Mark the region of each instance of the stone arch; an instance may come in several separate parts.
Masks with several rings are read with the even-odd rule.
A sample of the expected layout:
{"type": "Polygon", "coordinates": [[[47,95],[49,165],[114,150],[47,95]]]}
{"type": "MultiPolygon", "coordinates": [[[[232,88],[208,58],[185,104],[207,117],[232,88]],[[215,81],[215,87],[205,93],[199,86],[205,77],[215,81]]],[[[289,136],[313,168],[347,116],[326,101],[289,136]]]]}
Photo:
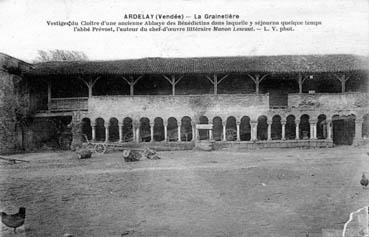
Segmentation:
{"type": "Polygon", "coordinates": [[[310,116],[306,114],[302,114],[300,118],[299,131],[299,138],[302,139],[309,139],[311,137],[310,130],[310,116]]]}
{"type": "Polygon", "coordinates": [[[226,121],[226,140],[229,141],[236,141],[237,139],[237,129],[236,118],[233,116],[229,116],[226,121]]]}
{"type": "Polygon", "coordinates": [[[106,140],[105,127],[105,121],[104,119],[99,117],[95,121],[95,140],[98,141],[104,141],[106,140]]]}
{"type": "Polygon", "coordinates": [[[151,140],[151,129],[150,122],[149,118],[145,117],[142,117],[140,120],[140,140],[143,142],[150,142],[151,140]]]}
{"type": "Polygon", "coordinates": [[[271,139],[274,140],[281,140],[282,138],[282,126],[281,119],[282,119],[280,115],[275,115],[272,117],[271,132],[271,139]]]}
{"type": "Polygon", "coordinates": [[[293,115],[288,115],[286,119],[285,132],[286,141],[287,140],[291,140],[296,139],[296,127],[295,116],[293,115]]]}
{"type": "MultiPolygon", "coordinates": [[[[86,136],[88,140],[91,140],[92,138],[92,130],[91,121],[90,119],[86,117],[81,120],[81,128],[82,134],[86,136]]],[[[85,139],[85,138],[86,137],[82,138],[85,139]]]]}
{"type": "Polygon", "coordinates": [[[167,132],[168,140],[169,142],[174,141],[178,141],[178,126],[177,119],[173,117],[169,117],[171,118],[168,118],[167,128],[167,132]]]}
{"type": "Polygon", "coordinates": [[[250,141],[251,139],[251,130],[250,117],[246,116],[243,116],[240,121],[240,140],[243,141],[250,141]]]}
{"type": "Polygon", "coordinates": [[[109,135],[108,140],[111,142],[115,142],[119,141],[119,130],[118,119],[114,117],[109,120],[109,125],[108,129],[109,131],[109,135]]]}
{"type": "Polygon", "coordinates": [[[316,133],[317,139],[327,139],[328,135],[328,129],[327,116],[325,114],[321,114],[318,116],[317,127],[317,135],[316,133]]]}
{"type": "Polygon", "coordinates": [[[133,122],[132,118],[128,117],[126,117],[123,119],[122,134],[122,141],[125,142],[132,142],[133,140],[133,122]]]}
{"type": "Polygon", "coordinates": [[[217,116],[213,118],[213,139],[216,141],[221,141],[223,136],[223,127],[222,118],[218,116],[217,116]]]}
{"type": "Polygon", "coordinates": [[[160,117],[156,117],[154,120],[154,141],[163,141],[165,139],[164,132],[164,122],[162,118],[160,117]]]}
{"type": "Polygon", "coordinates": [[[181,141],[191,141],[193,137],[192,130],[192,121],[190,117],[186,116],[183,116],[181,120],[181,141]]]}
{"type": "Polygon", "coordinates": [[[262,115],[258,117],[257,124],[257,140],[267,140],[268,138],[268,129],[267,116],[263,115],[262,115]]]}

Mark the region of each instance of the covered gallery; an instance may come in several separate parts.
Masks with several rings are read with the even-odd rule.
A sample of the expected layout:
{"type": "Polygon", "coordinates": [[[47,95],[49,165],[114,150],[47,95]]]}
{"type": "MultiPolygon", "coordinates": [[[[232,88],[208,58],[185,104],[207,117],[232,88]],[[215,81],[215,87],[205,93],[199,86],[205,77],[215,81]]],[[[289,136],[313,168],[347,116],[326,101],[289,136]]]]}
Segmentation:
{"type": "Polygon", "coordinates": [[[29,86],[30,107],[37,119],[63,119],[68,122],[77,123],[82,122],[82,133],[87,135],[87,139],[99,142],[126,143],[157,142],[170,144],[183,143],[206,139],[212,139],[218,142],[220,147],[228,144],[274,146],[325,146],[334,144],[350,144],[363,141],[369,134],[368,58],[354,55],[286,55],[278,56],[179,58],[148,58],[127,60],[99,61],[49,62],[32,65],[33,69],[26,71],[24,76],[29,86]],[[197,124],[213,124],[211,131],[196,129],[197,124]]]}

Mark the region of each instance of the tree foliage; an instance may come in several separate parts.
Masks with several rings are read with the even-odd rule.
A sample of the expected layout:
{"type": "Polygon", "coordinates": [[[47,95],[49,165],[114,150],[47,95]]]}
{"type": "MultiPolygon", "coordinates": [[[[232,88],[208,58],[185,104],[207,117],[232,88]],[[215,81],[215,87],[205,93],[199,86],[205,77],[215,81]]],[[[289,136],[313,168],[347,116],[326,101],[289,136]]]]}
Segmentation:
{"type": "Polygon", "coordinates": [[[73,51],[56,49],[54,50],[38,50],[38,55],[34,61],[35,62],[39,62],[58,61],[84,61],[88,60],[88,59],[87,55],[83,52],[79,51],[73,51]]]}

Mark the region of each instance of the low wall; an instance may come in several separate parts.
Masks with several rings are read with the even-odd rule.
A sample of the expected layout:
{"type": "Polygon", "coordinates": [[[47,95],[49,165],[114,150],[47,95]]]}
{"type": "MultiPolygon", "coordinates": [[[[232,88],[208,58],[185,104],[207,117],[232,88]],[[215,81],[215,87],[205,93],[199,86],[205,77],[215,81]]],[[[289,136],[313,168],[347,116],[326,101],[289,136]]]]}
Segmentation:
{"type": "MultiPolygon", "coordinates": [[[[282,141],[259,141],[227,142],[219,141],[221,142],[213,142],[213,150],[231,149],[232,150],[245,150],[267,148],[328,148],[334,146],[332,140],[292,140],[282,141]]],[[[121,151],[125,149],[142,149],[148,147],[158,151],[190,150],[195,149],[195,142],[143,142],[141,143],[112,143],[108,144],[108,152],[117,151],[121,151]]]]}

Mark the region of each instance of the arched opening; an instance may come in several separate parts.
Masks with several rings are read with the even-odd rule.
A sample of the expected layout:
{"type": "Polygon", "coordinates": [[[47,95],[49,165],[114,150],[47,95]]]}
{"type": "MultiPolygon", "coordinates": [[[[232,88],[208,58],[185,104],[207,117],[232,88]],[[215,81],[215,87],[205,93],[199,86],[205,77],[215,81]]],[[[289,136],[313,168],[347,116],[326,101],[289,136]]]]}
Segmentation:
{"type": "Polygon", "coordinates": [[[295,116],[293,115],[289,115],[288,117],[287,115],[285,129],[285,134],[286,140],[291,140],[296,139],[296,129],[295,116]]]}
{"type": "Polygon", "coordinates": [[[327,125],[326,115],[322,114],[318,116],[317,129],[317,139],[326,139],[328,135],[327,134],[327,129],[328,123],[327,125]]]}
{"type": "Polygon", "coordinates": [[[181,141],[191,141],[193,136],[192,131],[192,126],[191,122],[192,122],[190,117],[186,116],[181,119],[181,141]]]}
{"type": "Polygon", "coordinates": [[[109,122],[109,139],[107,139],[111,142],[114,142],[119,141],[119,129],[118,120],[115,118],[111,118],[109,122]]]}
{"type": "Polygon", "coordinates": [[[168,120],[167,131],[168,141],[170,142],[179,140],[178,139],[178,128],[177,119],[173,117],[171,117],[168,120]]]}
{"type": "Polygon", "coordinates": [[[148,118],[144,117],[140,119],[140,138],[142,142],[150,142],[151,140],[151,133],[150,120],[148,118]]]}
{"type": "Polygon", "coordinates": [[[163,119],[159,117],[158,117],[154,119],[154,141],[163,141],[165,139],[164,134],[164,128],[163,119]]]}
{"type": "Polygon", "coordinates": [[[272,140],[281,140],[282,138],[282,130],[281,117],[278,115],[274,115],[272,119],[271,130],[271,136],[272,140]]]}
{"type": "Polygon", "coordinates": [[[125,142],[132,142],[133,140],[133,122],[131,118],[127,117],[123,119],[122,137],[123,135],[122,141],[125,142]]]}
{"type": "Polygon", "coordinates": [[[363,116],[362,132],[362,136],[364,139],[368,139],[369,137],[369,114],[367,114],[363,116]]]}
{"type": "Polygon", "coordinates": [[[97,118],[95,121],[95,140],[98,141],[105,141],[105,123],[104,119],[100,118],[97,118]]]}
{"type": "Polygon", "coordinates": [[[222,140],[223,132],[223,128],[222,119],[219,117],[214,117],[213,120],[213,139],[216,141],[220,141],[222,140]]]}
{"type": "Polygon", "coordinates": [[[268,136],[268,131],[267,117],[263,115],[261,116],[259,116],[257,126],[257,140],[267,140],[268,136]]]}
{"type": "Polygon", "coordinates": [[[231,116],[227,118],[226,125],[226,140],[229,141],[236,141],[237,139],[237,131],[236,118],[232,116],[231,116]]]}
{"type": "Polygon", "coordinates": [[[355,115],[351,115],[345,116],[334,115],[332,118],[333,130],[333,141],[335,145],[352,145],[355,134],[355,115]]]}
{"type": "MultiPolygon", "coordinates": [[[[208,140],[209,138],[209,132],[208,130],[200,129],[199,130],[199,140],[208,140]]],[[[200,116],[199,121],[200,124],[208,124],[208,122],[209,122],[207,117],[205,116],[200,116]]]]}
{"type": "Polygon", "coordinates": [[[85,140],[85,135],[89,141],[90,140],[92,139],[92,131],[91,120],[88,118],[83,118],[82,121],[81,127],[82,133],[84,136],[83,140],[84,138],[85,140]]]}
{"type": "Polygon", "coordinates": [[[310,129],[309,116],[305,114],[300,117],[299,132],[300,133],[299,136],[300,139],[309,139],[311,134],[310,133],[310,129]]]}
{"type": "Polygon", "coordinates": [[[251,131],[250,118],[248,116],[244,116],[241,118],[240,127],[240,140],[243,141],[250,141],[251,139],[251,131]]]}

